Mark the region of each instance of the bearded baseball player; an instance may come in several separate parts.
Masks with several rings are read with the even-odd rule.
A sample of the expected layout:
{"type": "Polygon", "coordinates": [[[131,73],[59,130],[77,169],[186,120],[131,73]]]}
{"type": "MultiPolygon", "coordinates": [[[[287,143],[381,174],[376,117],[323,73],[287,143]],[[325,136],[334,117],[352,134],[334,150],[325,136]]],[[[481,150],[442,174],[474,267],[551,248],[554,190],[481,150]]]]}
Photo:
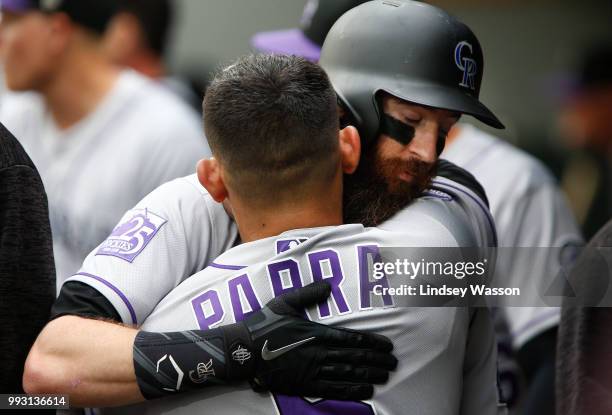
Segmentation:
{"type": "MultiPolygon", "coordinates": [[[[136,349],[155,363],[167,353],[165,348],[150,345],[163,335],[147,333],[199,329],[214,333],[217,326],[242,320],[264,303],[286,291],[313,282],[327,281],[333,286],[330,300],[310,310],[310,319],[327,324],[354,326],[385,334],[393,340],[401,364],[390,385],[379,388],[370,401],[309,400],[276,394],[255,395],[249,388],[184,395],[130,408],[120,408],[121,413],[189,413],[207,411],[225,414],[250,412],[290,414],[301,413],[401,414],[408,408],[420,408],[419,414],[497,413],[495,377],[494,340],[487,328],[487,314],[464,308],[420,308],[403,306],[389,295],[377,296],[366,265],[382,246],[460,246],[442,224],[415,221],[409,232],[391,232],[356,224],[337,226],[342,223],[342,172],[351,173],[356,167],[361,143],[353,126],[339,131],[335,93],[320,68],[304,59],[279,55],[261,55],[243,58],[219,74],[209,88],[204,104],[206,132],[216,159],[201,162],[197,176],[217,202],[229,200],[243,243],[219,256],[212,265],[183,282],[156,306],[136,339],[136,349]],[[443,389],[446,400],[423,398],[443,389]],[[239,123],[244,118],[251,120],[248,126],[239,123]],[[413,363],[410,356],[420,357],[413,363]]],[[[230,359],[249,365],[252,353],[260,353],[264,360],[273,361],[277,352],[299,344],[270,338],[262,332],[262,350],[239,341],[230,359]]],[[[199,384],[214,382],[222,367],[215,356],[202,360],[194,354],[176,361],[180,368],[191,368],[188,382],[199,384]]],[[[161,376],[148,364],[136,365],[137,377],[147,381],[140,388],[158,396],[165,385],[161,376]]],[[[419,249],[413,259],[431,260],[437,255],[434,248],[419,249]]],[[[427,197],[441,208],[446,206],[441,194],[427,197]]],[[[316,336],[302,336],[303,345],[315,340],[316,336]]],[[[281,392],[293,390],[291,380],[281,392]]],[[[393,286],[400,281],[383,280],[393,286]]],[[[418,206],[411,214],[418,215],[418,206]]]]}
{"type": "MultiPolygon", "coordinates": [[[[428,183],[447,132],[461,113],[471,114],[493,126],[501,127],[501,122],[477,100],[482,74],[482,54],[477,40],[467,27],[437,8],[414,2],[390,2],[374,1],[365,4],[344,15],[330,34],[324,48],[321,63],[329,73],[344,110],[345,118],[358,126],[366,152],[357,172],[363,180],[346,183],[351,194],[345,196],[346,216],[349,220],[357,215],[359,200],[365,200],[359,220],[368,224],[386,221],[382,226],[393,230],[418,228],[420,223],[445,232],[450,246],[494,246],[495,234],[481,189],[470,176],[457,169],[446,166],[438,171],[468,186],[438,176],[430,185],[432,196],[419,199],[407,208],[403,209],[428,183]],[[449,40],[432,47],[421,41],[415,46],[414,63],[407,66],[404,54],[407,41],[418,36],[449,40]],[[427,60],[447,70],[436,73],[419,73],[417,63],[427,60]],[[455,53],[465,53],[463,70],[447,57],[455,53]],[[428,19],[436,23],[423,28],[423,22],[428,19]]],[[[36,370],[38,363],[53,359],[58,365],[78,371],[84,367],[69,360],[88,351],[75,345],[72,351],[59,357],[52,346],[57,332],[67,330],[79,333],[75,341],[86,333],[100,333],[101,327],[113,331],[116,326],[83,318],[61,315],[102,316],[130,324],[141,324],[164,296],[192,273],[212,264],[215,257],[236,243],[237,230],[225,210],[200,186],[196,176],[167,183],[147,197],[133,210],[128,213],[110,237],[91,253],[80,272],[65,285],[55,308],[56,319],[45,330],[31,354],[30,373],[33,387],[62,389],[64,385],[36,370]]],[[[475,396],[483,384],[465,381],[464,395],[475,396]]],[[[85,404],[100,405],[100,393],[92,398],[89,390],[80,397],[85,404]]],[[[492,338],[486,329],[476,330],[475,325],[464,329],[480,331],[487,351],[492,338]]],[[[117,394],[112,395],[115,404],[143,400],[137,388],[137,395],[120,401],[117,394]]],[[[487,362],[482,367],[490,367],[494,352],[477,354],[487,362]]],[[[491,394],[485,394],[487,403],[494,401],[491,394]]],[[[486,327],[485,318],[478,318],[471,322],[481,321],[486,327]]]]}
{"type": "MultiPolygon", "coordinates": [[[[510,144],[470,124],[458,122],[449,133],[445,150],[441,157],[469,170],[484,187],[495,222],[501,247],[574,247],[581,244],[581,237],[573,215],[552,175],[541,162],[510,144]]],[[[548,406],[550,412],[554,411],[552,371],[555,359],[555,332],[559,317],[559,308],[530,306],[496,309],[495,319],[500,353],[500,377],[504,398],[512,406],[533,407],[539,402],[548,406]],[[548,350],[544,358],[535,350],[548,350]],[[523,376],[529,388],[524,388],[523,376]],[[531,385],[533,379],[539,379],[531,385]]],[[[298,55],[315,62],[319,60],[323,41],[335,21],[345,12],[363,2],[359,0],[310,0],[306,5],[298,28],[259,32],[251,38],[251,45],[260,52],[298,55]]],[[[510,287],[521,287],[523,303],[527,305],[537,304],[539,292],[534,286],[558,274],[561,264],[557,255],[551,255],[544,261],[536,261],[533,255],[520,255],[524,251],[506,249],[496,262],[496,268],[510,287]]],[[[464,65],[460,57],[455,63],[460,67],[464,65]]]]}

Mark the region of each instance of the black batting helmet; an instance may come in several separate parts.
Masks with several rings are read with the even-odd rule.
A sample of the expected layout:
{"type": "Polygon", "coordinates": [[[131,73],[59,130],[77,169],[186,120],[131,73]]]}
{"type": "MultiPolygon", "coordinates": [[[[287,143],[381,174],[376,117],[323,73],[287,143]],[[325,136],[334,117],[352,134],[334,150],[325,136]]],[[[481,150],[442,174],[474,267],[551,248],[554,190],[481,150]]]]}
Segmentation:
{"type": "Polygon", "coordinates": [[[342,104],[350,111],[365,144],[372,143],[378,135],[381,110],[376,99],[377,92],[384,91],[398,98],[418,104],[468,114],[495,128],[505,128],[496,116],[478,100],[483,70],[483,54],[478,40],[467,26],[437,7],[415,1],[405,0],[374,0],[351,9],[334,24],[324,42],[320,64],[327,72],[342,104]]]}

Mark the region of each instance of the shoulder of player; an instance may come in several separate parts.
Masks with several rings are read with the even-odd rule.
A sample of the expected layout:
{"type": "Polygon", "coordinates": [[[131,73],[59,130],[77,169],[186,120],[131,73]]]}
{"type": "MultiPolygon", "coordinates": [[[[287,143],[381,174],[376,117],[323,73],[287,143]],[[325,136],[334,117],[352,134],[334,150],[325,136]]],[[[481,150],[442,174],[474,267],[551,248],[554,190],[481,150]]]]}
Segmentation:
{"type": "Polygon", "coordinates": [[[27,124],[35,123],[37,119],[41,119],[45,114],[44,104],[41,98],[38,94],[27,92],[17,93],[5,92],[0,100],[0,121],[12,132],[19,135],[18,140],[23,140],[25,135],[22,130],[27,124]]]}
{"type": "Polygon", "coordinates": [[[381,231],[387,232],[386,238],[403,243],[402,246],[433,246],[454,247],[459,246],[457,234],[463,228],[468,228],[468,226],[454,226],[463,223],[465,219],[449,207],[448,202],[436,197],[426,196],[418,199],[376,228],[381,231]]]}
{"type": "Polygon", "coordinates": [[[540,160],[523,150],[506,143],[500,149],[499,159],[507,160],[507,170],[506,174],[520,176],[524,177],[526,182],[525,184],[529,187],[555,184],[555,179],[550,170],[540,160]]]}
{"type": "Polygon", "coordinates": [[[468,195],[473,198],[479,199],[485,206],[489,206],[488,198],[484,189],[480,182],[474,176],[474,175],[463,168],[453,163],[440,158],[438,165],[437,172],[437,176],[432,182],[430,189],[427,189],[426,194],[448,200],[452,199],[452,194],[468,195]]]}
{"type": "Polygon", "coordinates": [[[518,187],[527,190],[532,187],[536,187],[542,185],[554,184],[555,180],[549,169],[538,159],[527,152],[504,140],[474,127],[466,127],[465,139],[479,142],[482,150],[489,148],[485,157],[480,157],[478,162],[483,163],[483,168],[486,168],[489,173],[498,171],[500,175],[512,177],[515,189],[518,187]]]}
{"type": "Polygon", "coordinates": [[[156,131],[170,129],[174,132],[172,139],[178,139],[186,132],[194,132],[203,137],[200,119],[199,115],[189,106],[163,86],[132,71],[123,71],[121,81],[132,105],[131,113],[134,118],[144,121],[141,126],[146,131],[156,131]]]}
{"type": "Polygon", "coordinates": [[[0,108],[5,109],[25,110],[27,109],[36,110],[42,112],[44,109],[44,103],[41,96],[39,94],[32,92],[17,92],[7,91],[2,93],[2,97],[0,99],[0,108]]]}
{"type": "Polygon", "coordinates": [[[0,172],[4,169],[16,167],[26,167],[32,170],[35,170],[35,166],[23,148],[18,141],[2,123],[0,123],[0,172]]]}
{"type": "Polygon", "coordinates": [[[175,179],[163,184],[155,189],[138,204],[135,208],[157,210],[162,214],[176,216],[192,221],[206,212],[213,219],[215,215],[222,214],[226,215],[222,205],[215,202],[207,191],[200,184],[195,174],[175,179]]]}
{"type": "MultiPolygon", "coordinates": [[[[186,278],[171,291],[168,294],[160,304],[161,305],[165,302],[176,304],[177,298],[187,297],[185,299],[188,303],[189,298],[195,294],[202,291],[202,286],[210,286],[216,278],[227,278],[227,274],[233,272],[239,272],[237,271],[230,271],[210,266],[208,266],[203,269],[193,274],[186,278]]],[[[158,305],[155,310],[159,309],[158,305]]]]}

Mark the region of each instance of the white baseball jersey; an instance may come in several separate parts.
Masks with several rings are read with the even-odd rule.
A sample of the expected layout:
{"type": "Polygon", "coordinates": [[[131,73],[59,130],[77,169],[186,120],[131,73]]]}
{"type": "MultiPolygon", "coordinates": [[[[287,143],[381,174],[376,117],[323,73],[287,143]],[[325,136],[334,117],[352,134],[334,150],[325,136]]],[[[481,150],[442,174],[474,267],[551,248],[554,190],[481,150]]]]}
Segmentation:
{"type": "Polygon", "coordinates": [[[86,255],[110,233],[122,214],[159,185],[170,180],[190,173],[199,159],[211,156],[198,115],[168,91],[132,71],[123,71],[112,89],[95,110],[75,125],[65,130],[58,129],[40,97],[34,94],[12,95],[0,108],[0,119],[20,141],[38,168],[47,192],[53,236],[58,286],[78,269],[86,255]]]}
{"type": "MultiPolygon", "coordinates": [[[[561,247],[581,244],[582,240],[579,229],[565,199],[551,174],[541,162],[517,148],[470,125],[461,123],[459,135],[445,150],[442,157],[462,167],[472,173],[485,189],[497,228],[500,247],[561,247]]],[[[546,261],[537,261],[537,256],[520,257],[521,250],[503,250],[497,261],[497,268],[506,278],[508,286],[521,288],[521,297],[527,302],[529,294],[538,295],[530,278],[557,275],[561,267],[558,256],[552,256],[546,261]]],[[[515,348],[519,348],[536,335],[559,323],[560,309],[553,307],[507,307],[505,311],[515,348]]],[[[538,304],[535,296],[532,304],[538,304]]]]}
{"type": "MultiPolygon", "coordinates": [[[[91,286],[103,294],[113,306],[126,324],[140,325],[162,298],[185,279],[209,265],[216,257],[235,245],[237,238],[237,228],[220,203],[215,202],[199,182],[195,174],[163,184],[125,214],[110,236],[88,255],[79,271],[67,281],[80,281],[91,286]]],[[[475,194],[463,186],[444,178],[436,178],[427,192],[429,196],[418,199],[381,225],[380,229],[403,232],[410,232],[415,223],[446,230],[449,237],[461,246],[476,247],[488,247],[497,245],[492,216],[486,207],[475,194]]]]}
{"type": "MultiPolygon", "coordinates": [[[[442,414],[447,413],[483,414],[496,413],[497,401],[494,340],[487,312],[483,308],[474,313],[464,308],[439,308],[413,309],[394,307],[366,311],[372,304],[372,296],[358,296],[356,289],[359,280],[357,245],[483,247],[496,245],[493,222],[485,206],[473,192],[445,178],[436,178],[428,193],[381,225],[380,230],[366,230],[360,225],[346,225],[340,228],[293,231],[281,236],[238,246],[215,260],[215,256],[234,244],[237,230],[221,206],[213,201],[193,175],[170,182],[153,192],[124,217],[111,236],[89,255],[79,273],[69,280],[87,283],[102,292],[117,309],[124,322],[140,324],[149,316],[142,327],[149,330],[176,330],[212,327],[235,321],[289,287],[306,284],[312,280],[314,274],[294,276],[279,270],[275,289],[266,278],[244,280],[242,266],[249,265],[263,267],[264,262],[276,262],[286,249],[300,248],[294,255],[323,249],[339,258],[322,258],[320,276],[329,277],[335,268],[346,277],[336,291],[334,303],[321,314],[310,315],[326,323],[339,324],[358,329],[376,330],[395,339],[397,357],[402,361],[399,375],[394,375],[388,384],[377,392],[377,400],[365,403],[350,403],[343,413],[404,413],[406,408],[414,408],[420,413],[442,414]],[[185,298],[200,296],[208,287],[218,291],[211,304],[204,295],[196,311],[185,298]],[[192,269],[204,270],[187,279],[192,269]],[[181,284],[165,298],[166,294],[183,280],[181,284]],[[441,392],[446,398],[436,398],[441,392]],[[177,314],[166,314],[173,309],[177,314]]],[[[166,412],[237,413],[254,410],[260,413],[273,413],[279,405],[285,408],[281,413],[318,413],[327,413],[341,404],[329,401],[311,404],[306,400],[256,395],[245,385],[231,390],[238,394],[227,396],[230,390],[216,389],[148,403],[134,407],[117,409],[118,413],[162,413],[166,412]]],[[[302,268],[308,259],[303,255],[299,259],[302,268]]],[[[372,252],[364,248],[361,252],[362,257],[372,252]]]]}
{"type": "MultiPolygon", "coordinates": [[[[400,364],[387,385],[377,388],[373,399],[366,402],[343,402],[328,400],[309,400],[302,398],[253,393],[247,384],[214,388],[119,409],[119,413],[158,414],[164,413],[179,414],[205,413],[220,414],[330,414],[334,413],[383,415],[413,413],[438,415],[451,414],[497,414],[495,342],[487,311],[453,307],[425,308],[407,307],[402,298],[375,294],[374,285],[398,286],[404,281],[399,277],[374,279],[368,264],[375,258],[380,247],[389,246],[422,247],[459,246],[444,224],[425,220],[411,222],[409,233],[385,231],[356,224],[289,231],[278,236],[240,245],[224,253],[208,267],[182,283],[160,302],[143,324],[142,329],[152,331],[204,330],[241,320],[251,312],[260,309],[266,302],[288,290],[320,280],[327,280],[332,286],[332,294],[328,302],[308,311],[310,318],[323,323],[380,333],[392,339],[400,364]]],[[[441,260],[434,248],[414,248],[411,260],[441,260]]],[[[198,377],[196,368],[179,368],[187,376],[198,377]]],[[[446,202],[434,200],[438,205],[446,202]]]]}

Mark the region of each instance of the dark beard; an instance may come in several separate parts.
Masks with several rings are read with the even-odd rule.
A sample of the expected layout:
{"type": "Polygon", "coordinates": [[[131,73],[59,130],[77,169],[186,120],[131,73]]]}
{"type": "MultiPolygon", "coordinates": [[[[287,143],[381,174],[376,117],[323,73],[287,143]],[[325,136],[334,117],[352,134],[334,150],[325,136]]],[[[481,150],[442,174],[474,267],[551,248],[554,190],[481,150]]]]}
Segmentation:
{"type": "Polygon", "coordinates": [[[360,223],[367,227],[376,226],[386,221],[421,195],[421,194],[430,184],[435,168],[417,159],[410,160],[407,166],[397,160],[385,161],[376,160],[374,148],[365,154],[355,174],[344,176],[344,192],[343,197],[344,223],[360,223]],[[411,183],[402,182],[392,176],[400,171],[399,166],[404,166],[403,171],[407,168],[414,179],[411,183]],[[393,177],[388,184],[385,176],[393,177]]]}

